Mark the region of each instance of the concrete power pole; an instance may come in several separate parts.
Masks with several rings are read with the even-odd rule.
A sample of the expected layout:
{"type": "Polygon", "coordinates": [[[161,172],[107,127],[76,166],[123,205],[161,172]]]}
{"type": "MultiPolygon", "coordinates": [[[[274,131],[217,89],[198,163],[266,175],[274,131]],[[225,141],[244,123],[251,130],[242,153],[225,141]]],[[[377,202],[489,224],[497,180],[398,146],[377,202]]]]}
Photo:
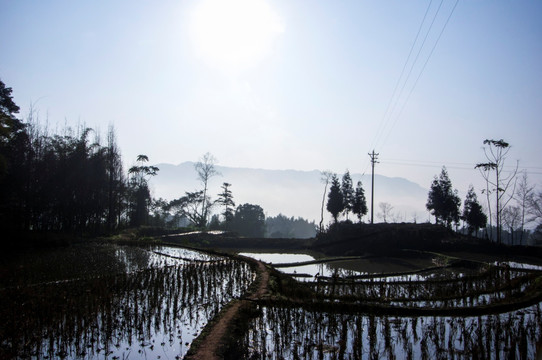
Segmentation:
{"type": "Polygon", "coordinates": [[[367,154],[370,156],[372,165],[372,180],[371,199],[371,224],[375,223],[374,222],[374,169],[375,163],[378,163],[377,159],[379,154],[377,152],[376,155],[373,149],[372,153],[367,154]]]}

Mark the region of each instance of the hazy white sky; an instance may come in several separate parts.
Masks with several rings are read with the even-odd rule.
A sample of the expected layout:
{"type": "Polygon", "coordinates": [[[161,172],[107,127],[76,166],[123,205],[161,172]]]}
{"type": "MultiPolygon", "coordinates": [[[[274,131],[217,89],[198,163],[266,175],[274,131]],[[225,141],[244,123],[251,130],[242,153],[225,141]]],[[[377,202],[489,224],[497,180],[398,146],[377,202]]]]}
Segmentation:
{"type": "Polygon", "coordinates": [[[542,184],[542,1],[461,1],[451,0],[417,1],[216,0],[138,1],[0,0],[0,78],[13,89],[14,98],[24,116],[33,101],[42,121],[61,126],[82,122],[105,133],[109,124],[114,124],[125,161],[129,164],[141,153],[149,156],[151,163],[195,161],[208,150],[225,166],[307,170],[324,169],[364,173],[370,171],[368,152],[374,148],[381,156],[376,173],[409,178],[427,188],[443,164],[447,165],[453,185],[464,193],[470,182],[481,188],[481,177],[472,166],[483,159],[482,143],[485,138],[504,139],[513,145],[507,162],[511,165],[519,159],[521,168],[529,169],[531,182],[542,184]]]}

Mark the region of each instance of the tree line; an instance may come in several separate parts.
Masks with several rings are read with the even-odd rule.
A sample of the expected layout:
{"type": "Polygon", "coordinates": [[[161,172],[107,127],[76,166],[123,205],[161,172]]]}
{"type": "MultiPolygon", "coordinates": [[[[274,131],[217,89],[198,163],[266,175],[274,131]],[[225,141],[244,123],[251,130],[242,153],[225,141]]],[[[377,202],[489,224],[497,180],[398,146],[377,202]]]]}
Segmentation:
{"type": "MultiPolygon", "coordinates": [[[[151,198],[148,181],[160,171],[157,167],[148,165],[147,155],[139,155],[134,165],[125,173],[114,129],[109,127],[104,141],[100,133],[88,127],[66,128],[59,134],[50,134],[46,128],[40,126],[31,108],[26,122],[15,117],[21,109],[13,102],[12,90],[0,80],[0,226],[5,231],[56,231],[95,234],[114,231],[125,227],[147,225],[170,227],[189,226],[201,229],[209,228],[234,231],[247,236],[260,237],[273,234],[278,237],[312,233],[316,225],[303,219],[288,218],[282,215],[266,220],[263,209],[257,204],[235,205],[230,183],[224,182],[214,201],[209,193],[209,181],[220,173],[215,168],[216,158],[207,152],[194,166],[201,185],[201,190],[192,191],[170,201],[151,198]]],[[[431,184],[426,207],[440,224],[457,229],[462,220],[468,235],[476,235],[484,228],[486,238],[501,243],[503,233],[511,234],[511,243],[524,244],[527,234],[526,225],[535,224],[534,238],[542,241],[542,192],[529,183],[525,172],[518,177],[518,164],[513,171],[504,171],[504,165],[510,146],[505,140],[484,140],[484,151],[487,161],[476,165],[487,184],[481,192],[487,203],[481,204],[473,187],[469,188],[461,210],[461,200],[453,188],[445,167],[431,184]]],[[[336,224],[342,215],[348,222],[350,214],[355,215],[360,223],[369,210],[361,180],[354,186],[348,169],[339,181],[338,175],[327,171],[322,173],[322,180],[325,185],[322,201],[319,231],[324,231],[323,219],[324,205],[336,224]]],[[[381,203],[382,217],[386,223],[393,207],[387,203],[381,203]]]]}
{"type": "Polygon", "coordinates": [[[154,225],[173,228],[181,226],[189,226],[202,229],[230,231],[246,237],[311,237],[315,235],[316,229],[315,224],[301,218],[288,218],[280,214],[275,217],[266,217],[263,209],[260,205],[247,203],[236,206],[232,190],[232,184],[224,181],[221,187],[221,191],[217,194],[215,200],[209,193],[209,182],[213,177],[221,175],[216,169],[216,159],[211,153],[206,153],[195,163],[194,167],[202,189],[194,191],[188,191],[181,197],[168,201],[161,199],[157,201],[157,209],[151,217],[154,221],[154,225]]]}
{"type": "Polygon", "coordinates": [[[209,192],[209,181],[220,173],[215,169],[216,158],[208,152],[195,164],[195,170],[202,186],[200,190],[186,192],[178,198],[171,201],[151,198],[149,181],[160,172],[157,167],[148,165],[149,159],[146,155],[139,155],[132,166],[125,172],[114,129],[110,126],[103,142],[102,135],[89,127],[65,128],[58,134],[50,134],[45,127],[41,127],[32,108],[25,122],[17,118],[20,108],[13,101],[12,90],[0,80],[0,226],[4,231],[19,232],[64,232],[93,235],[115,231],[124,228],[146,225],[174,228],[185,226],[197,229],[217,229],[233,231],[245,236],[261,237],[272,235],[279,237],[298,236],[302,237],[315,232],[315,225],[303,219],[286,218],[282,215],[266,219],[261,205],[248,204],[235,205],[230,183],[224,182],[217,197],[213,199],[209,192]]]}
{"type": "Polygon", "coordinates": [[[0,81],[0,225],[4,231],[58,231],[85,234],[96,234],[115,230],[123,227],[143,225],[147,220],[150,197],[148,186],[149,177],[156,175],[158,168],[143,164],[149,160],[144,154],[137,158],[137,164],[124,173],[121,156],[113,126],[109,128],[104,141],[99,133],[88,127],[80,126],[76,129],[66,128],[59,134],[51,134],[39,124],[32,109],[26,121],[19,120],[16,116],[20,109],[14,102],[11,95],[13,90],[0,81]]]}
{"type": "MultiPolygon", "coordinates": [[[[349,170],[346,170],[342,177],[341,182],[336,174],[324,171],[322,179],[326,185],[326,189],[324,192],[324,199],[328,184],[330,184],[326,208],[332,216],[335,224],[338,222],[339,215],[343,214],[348,221],[349,214],[352,213],[357,217],[360,224],[363,216],[367,214],[368,210],[363,186],[361,181],[358,181],[354,189],[353,184],[349,170]]],[[[320,229],[322,232],[323,210],[323,201],[322,204],[322,220],[320,223],[320,229]]]]}
{"type": "Polygon", "coordinates": [[[511,145],[503,140],[486,139],[483,143],[486,162],[476,164],[475,168],[479,170],[485,182],[485,188],[480,191],[486,197],[486,202],[483,206],[478,199],[472,184],[469,188],[463,206],[464,210],[460,211],[461,201],[457,194],[457,190],[452,190],[452,185],[444,166],[438,178],[435,176],[429,192],[426,207],[435,217],[437,223],[441,223],[451,228],[454,223],[457,228],[462,220],[465,225],[467,234],[478,236],[479,229],[485,229],[485,239],[504,244],[503,235],[508,235],[508,243],[514,245],[525,245],[528,236],[531,235],[533,242],[540,242],[542,238],[542,191],[535,191],[535,186],[529,183],[526,171],[518,173],[518,161],[512,170],[505,171],[505,161],[511,145]],[[533,223],[536,229],[531,233],[526,227],[533,223]]]}
{"type": "MultiPolygon", "coordinates": [[[[536,191],[534,185],[529,184],[526,171],[518,172],[518,162],[512,170],[505,171],[505,162],[510,146],[506,141],[488,139],[483,142],[486,161],[475,165],[485,181],[485,187],[479,192],[485,197],[486,203],[480,203],[474,186],[470,185],[463,203],[453,186],[445,166],[439,175],[434,177],[427,198],[426,208],[435,218],[436,223],[465,233],[470,236],[482,236],[491,241],[504,244],[503,235],[509,244],[525,245],[528,237],[534,242],[542,242],[542,191],[536,191]],[[526,227],[533,224],[535,228],[532,232],[526,227]],[[463,228],[459,229],[462,222],[463,228]]],[[[357,187],[353,188],[350,174],[347,169],[340,182],[338,175],[327,171],[322,172],[322,180],[324,184],[319,231],[326,231],[323,223],[324,207],[333,216],[333,224],[337,224],[341,216],[348,222],[349,213],[355,214],[361,224],[363,216],[367,214],[367,205],[362,184],[358,182],[357,187]]],[[[389,203],[381,202],[379,215],[384,222],[393,217],[391,212],[393,208],[389,203]]]]}

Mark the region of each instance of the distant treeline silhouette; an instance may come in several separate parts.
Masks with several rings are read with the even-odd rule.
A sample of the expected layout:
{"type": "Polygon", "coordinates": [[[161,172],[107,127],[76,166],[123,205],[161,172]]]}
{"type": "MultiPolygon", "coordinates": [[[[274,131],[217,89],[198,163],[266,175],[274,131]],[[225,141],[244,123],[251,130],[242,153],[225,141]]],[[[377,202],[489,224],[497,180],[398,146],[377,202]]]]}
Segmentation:
{"type": "MultiPolygon", "coordinates": [[[[11,95],[12,89],[7,87],[0,80],[0,225],[3,231],[56,231],[95,234],[130,225],[139,225],[145,221],[150,197],[146,183],[146,176],[151,174],[144,170],[158,170],[150,167],[138,166],[131,167],[129,177],[124,174],[120,152],[117,145],[113,126],[108,130],[105,143],[102,143],[100,134],[92,129],[84,126],[74,129],[67,127],[58,134],[51,134],[38,124],[31,109],[28,119],[24,122],[16,118],[19,108],[13,101],[11,95]]],[[[137,160],[146,160],[144,155],[137,160]]]]}

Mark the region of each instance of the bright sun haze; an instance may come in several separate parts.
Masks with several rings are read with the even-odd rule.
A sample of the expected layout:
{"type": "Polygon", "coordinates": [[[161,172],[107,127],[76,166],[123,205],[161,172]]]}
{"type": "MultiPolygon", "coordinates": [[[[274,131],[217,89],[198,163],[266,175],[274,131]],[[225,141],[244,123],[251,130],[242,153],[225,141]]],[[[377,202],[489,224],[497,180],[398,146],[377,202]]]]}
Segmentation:
{"type": "Polygon", "coordinates": [[[283,27],[277,15],[265,0],[233,0],[229,1],[211,0],[205,0],[196,7],[193,13],[191,27],[191,35],[199,56],[219,66],[236,67],[252,66],[265,57],[271,49],[275,37],[283,31],[283,27]]]}

